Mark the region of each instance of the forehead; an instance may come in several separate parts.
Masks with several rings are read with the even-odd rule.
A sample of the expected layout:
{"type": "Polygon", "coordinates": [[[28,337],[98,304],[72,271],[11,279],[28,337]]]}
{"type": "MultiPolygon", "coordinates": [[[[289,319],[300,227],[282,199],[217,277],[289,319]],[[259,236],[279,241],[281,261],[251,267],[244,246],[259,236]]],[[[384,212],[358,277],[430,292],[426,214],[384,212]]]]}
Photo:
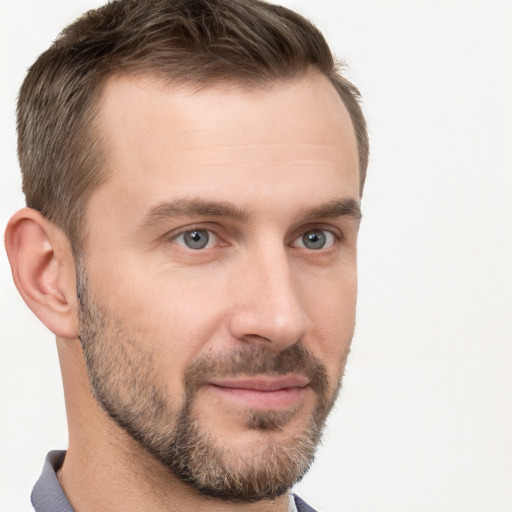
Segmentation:
{"type": "Polygon", "coordinates": [[[245,184],[265,194],[277,191],[280,186],[294,184],[298,179],[314,180],[329,171],[350,194],[358,197],[358,164],[356,139],[349,114],[329,80],[320,74],[312,73],[299,79],[272,84],[267,87],[244,88],[229,83],[202,89],[168,84],[154,77],[115,77],[107,82],[99,102],[99,125],[109,149],[110,177],[95,193],[122,195],[137,201],[145,193],[144,201],[158,200],[157,196],[190,194],[190,187],[195,185],[198,192],[212,196],[206,199],[223,199],[214,196],[230,192],[226,188],[245,184]]]}
{"type": "MultiPolygon", "coordinates": [[[[333,124],[350,132],[351,123],[350,116],[341,99],[331,83],[325,76],[314,71],[298,78],[251,86],[228,82],[221,82],[211,87],[180,84],[165,81],[155,76],[124,75],[110,77],[103,88],[99,103],[100,116],[107,129],[110,123],[118,121],[122,117],[129,120],[131,114],[155,121],[163,115],[171,114],[174,121],[200,121],[198,128],[205,128],[213,124],[216,133],[223,134],[218,130],[228,126],[230,118],[252,122],[260,116],[255,115],[263,110],[263,116],[271,114],[275,121],[279,118],[280,126],[297,127],[297,119],[308,117],[312,128],[323,139],[326,130],[333,128],[333,124]]],[[[275,133],[262,134],[261,142],[275,135],[275,133]]],[[[297,130],[288,130],[291,138],[297,134],[297,130]]],[[[241,140],[244,136],[244,132],[237,132],[241,140]]],[[[233,138],[234,133],[230,132],[228,137],[233,138]]],[[[254,132],[249,135],[254,140],[254,132]]],[[[352,129],[352,135],[356,139],[352,129]]]]}

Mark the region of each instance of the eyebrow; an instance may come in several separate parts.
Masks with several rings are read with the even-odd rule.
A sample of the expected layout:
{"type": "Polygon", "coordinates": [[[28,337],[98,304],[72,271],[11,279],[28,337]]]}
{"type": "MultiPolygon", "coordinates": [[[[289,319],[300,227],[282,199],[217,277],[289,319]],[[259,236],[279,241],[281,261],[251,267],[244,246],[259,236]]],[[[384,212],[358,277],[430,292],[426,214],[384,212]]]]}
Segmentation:
{"type": "Polygon", "coordinates": [[[247,219],[248,216],[245,210],[229,202],[219,202],[207,201],[200,199],[177,199],[171,201],[160,203],[146,212],[142,221],[142,225],[151,225],[156,223],[174,218],[193,216],[222,217],[229,218],[240,221],[247,219]]]}
{"type": "MultiPolygon", "coordinates": [[[[218,202],[199,199],[178,199],[170,201],[163,202],[148,210],[144,215],[141,224],[143,226],[151,226],[160,222],[175,218],[195,216],[204,217],[221,217],[228,218],[239,221],[247,220],[249,216],[246,210],[226,201],[218,202]]],[[[344,198],[342,199],[336,199],[316,207],[302,211],[300,217],[305,219],[322,218],[336,218],[346,216],[351,217],[358,222],[361,220],[362,216],[358,201],[350,198],[344,198]]]]}
{"type": "Polygon", "coordinates": [[[341,199],[336,199],[322,205],[306,210],[302,214],[305,219],[322,218],[337,218],[347,216],[353,218],[355,221],[360,222],[362,218],[362,214],[359,202],[351,198],[345,198],[341,199]]]}

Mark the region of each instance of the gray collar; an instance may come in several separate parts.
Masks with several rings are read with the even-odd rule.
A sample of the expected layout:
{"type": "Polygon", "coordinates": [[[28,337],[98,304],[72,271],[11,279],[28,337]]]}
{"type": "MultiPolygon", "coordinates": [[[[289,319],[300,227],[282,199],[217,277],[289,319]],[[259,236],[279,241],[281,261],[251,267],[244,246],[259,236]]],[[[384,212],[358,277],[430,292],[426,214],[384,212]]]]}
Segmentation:
{"type": "MultiPolygon", "coordinates": [[[[31,498],[32,503],[36,512],[75,512],[64,493],[57,478],[56,473],[62,466],[66,453],[65,451],[50,451],[47,456],[44,464],[42,473],[35,485],[32,491],[31,498]]],[[[314,512],[316,511],[312,508],[296,495],[292,494],[290,496],[288,512],[314,512]]]]}

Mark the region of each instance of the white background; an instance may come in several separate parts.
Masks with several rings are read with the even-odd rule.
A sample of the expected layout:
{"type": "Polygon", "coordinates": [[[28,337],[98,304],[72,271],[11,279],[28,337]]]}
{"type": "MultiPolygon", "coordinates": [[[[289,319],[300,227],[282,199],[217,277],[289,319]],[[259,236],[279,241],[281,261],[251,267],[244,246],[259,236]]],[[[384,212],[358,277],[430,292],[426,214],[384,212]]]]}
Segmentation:
{"type": "MultiPolygon", "coordinates": [[[[316,507],[330,512],[512,512],[512,2],[508,0],[314,0],[290,0],[282,2],[307,15],[323,30],[337,55],[350,63],[349,75],[362,90],[372,141],[372,157],[363,205],[364,217],[360,241],[360,295],[357,329],[341,399],[330,421],[324,443],[312,470],[298,487],[299,493],[316,507]]],[[[0,511],[29,511],[29,494],[48,450],[66,447],[67,435],[59,368],[53,338],[22,303],[12,283],[6,258],[0,255],[0,454],[0,511]]],[[[26,69],[49,44],[61,28],[81,12],[100,3],[92,0],[0,0],[0,220],[3,227],[12,213],[23,205],[15,147],[14,99],[26,69]]]]}

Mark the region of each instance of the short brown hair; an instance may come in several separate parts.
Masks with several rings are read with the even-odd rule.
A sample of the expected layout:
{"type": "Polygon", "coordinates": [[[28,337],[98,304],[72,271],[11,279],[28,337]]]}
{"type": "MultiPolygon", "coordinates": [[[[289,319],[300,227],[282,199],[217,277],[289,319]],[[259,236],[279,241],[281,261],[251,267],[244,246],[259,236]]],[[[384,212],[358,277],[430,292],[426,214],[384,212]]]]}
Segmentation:
{"type": "Polygon", "coordinates": [[[340,66],[335,60],[322,34],[307,20],[289,9],[257,0],[118,0],[88,12],[66,28],[48,50],[41,55],[29,70],[20,91],[18,103],[18,151],[27,205],[39,211],[66,233],[75,252],[79,250],[83,241],[82,220],[90,193],[105,179],[107,165],[103,143],[95,126],[98,97],[106,80],[116,74],[153,74],[175,83],[194,84],[203,87],[226,81],[252,86],[262,85],[299,76],[313,68],[329,78],[350,113],[358,144],[361,194],[365,178],[368,159],[368,137],[365,121],[360,107],[358,90],[339,73],[340,66]]]}

